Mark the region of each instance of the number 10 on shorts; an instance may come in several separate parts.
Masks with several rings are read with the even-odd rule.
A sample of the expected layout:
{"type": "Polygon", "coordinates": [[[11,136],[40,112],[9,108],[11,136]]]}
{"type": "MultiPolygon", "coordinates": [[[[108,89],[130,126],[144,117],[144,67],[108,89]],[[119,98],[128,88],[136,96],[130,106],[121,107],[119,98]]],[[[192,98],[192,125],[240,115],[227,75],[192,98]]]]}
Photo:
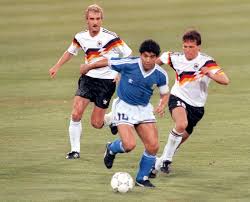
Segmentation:
{"type": "Polygon", "coordinates": [[[122,113],[117,113],[119,122],[121,120],[126,120],[127,121],[128,120],[128,116],[126,114],[122,113]]]}

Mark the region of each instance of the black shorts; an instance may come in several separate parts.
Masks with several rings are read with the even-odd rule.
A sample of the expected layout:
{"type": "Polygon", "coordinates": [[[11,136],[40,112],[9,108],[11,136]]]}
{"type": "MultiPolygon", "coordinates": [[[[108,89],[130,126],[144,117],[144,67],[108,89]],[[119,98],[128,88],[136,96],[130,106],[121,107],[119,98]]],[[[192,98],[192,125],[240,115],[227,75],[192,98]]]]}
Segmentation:
{"type": "Polygon", "coordinates": [[[168,104],[170,113],[172,114],[172,110],[177,107],[182,107],[186,109],[188,122],[188,127],[187,125],[186,130],[190,135],[193,131],[193,129],[196,125],[202,118],[204,114],[204,107],[195,107],[188,104],[181,99],[173,95],[170,95],[169,102],[168,104]]]}
{"type": "Polygon", "coordinates": [[[82,75],[79,79],[78,84],[78,88],[75,95],[78,96],[88,99],[92,102],[94,102],[96,106],[97,106],[104,109],[108,108],[111,99],[113,94],[114,94],[116,86],[116,83],[112,81],[114,80],[112,79],[104,79],[94,78],[84,75],[82,75]]]}

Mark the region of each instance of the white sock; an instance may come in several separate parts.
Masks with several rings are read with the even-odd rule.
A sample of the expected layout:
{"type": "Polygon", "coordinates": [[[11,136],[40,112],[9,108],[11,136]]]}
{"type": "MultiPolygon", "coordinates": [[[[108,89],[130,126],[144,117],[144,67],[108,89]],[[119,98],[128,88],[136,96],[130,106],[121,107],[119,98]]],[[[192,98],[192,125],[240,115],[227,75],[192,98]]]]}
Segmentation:
{"type": "Polygon", "coordinates": [[[104,126],[106,126],[106,127],[110,125],[111,125],[111,124],[113,120],[113,115],[112,111],[110,112],[109,113],[104,115],[104,126]]]}
{"type": "Polygon", "coordinates": [[[182,133],[178,133],[174,128],[170,133],[169,135],[167,144],[166,144],[163,152],[161,157],[159,158],[158,163],[156,160],[157,166],[157,168],[161,169],[160,168],[160,167],[163,161],[168,160],[172,162],[172,159],[176,150],[178,146],[181,142],[182,138],[182,133]]]}
{"type": "Polygon", "coordinates": [[[72,120],[70,121],[69,130],[69,134],[71,146],[71,151],[75,151],[80,153],[80,139],[82,131],[82,126],[81,121],[77,122],[75,122],[72,120]]]}
{"type": "Polygon", "coordinates": [[[116,105],[119,100],[119,98],[115,98],[112,103],[112,107],[110,112],[109,113],[104,115],[104,126],[106,126],[106,127],[110,125],[114,122],[114,117],[116,105]]]}
{"type": "Polygon", "coordinates": [[[163,156],[159,157],[157,157],[156,160],[155,165],[155,169],[157,172],[160,171],[161,165],[162,167],[163,160],[163,156]]]}

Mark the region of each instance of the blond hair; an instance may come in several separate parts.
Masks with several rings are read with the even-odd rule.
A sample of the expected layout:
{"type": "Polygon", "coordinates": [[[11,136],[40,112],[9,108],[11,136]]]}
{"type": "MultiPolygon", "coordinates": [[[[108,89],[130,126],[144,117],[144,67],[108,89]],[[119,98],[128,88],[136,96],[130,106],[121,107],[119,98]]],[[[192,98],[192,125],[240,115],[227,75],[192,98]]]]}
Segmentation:
{"type": "Polygon", "coordinates": [[[103,16],[104,18],[103,10],[100,6],[96,4],[91,4],[93,5],[89,5],[85,11],[85,16],[86,20],[88,17],[88,15],[90,11],[98,13],[101,13],[101,17],[103,20],[103,16]]]}

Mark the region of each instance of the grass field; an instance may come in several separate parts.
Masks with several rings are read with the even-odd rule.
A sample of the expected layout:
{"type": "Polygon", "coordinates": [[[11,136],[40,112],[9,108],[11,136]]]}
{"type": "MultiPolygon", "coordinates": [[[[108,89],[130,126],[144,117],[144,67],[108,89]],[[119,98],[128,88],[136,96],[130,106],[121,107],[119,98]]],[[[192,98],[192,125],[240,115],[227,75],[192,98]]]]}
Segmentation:
{"type": "MultiPolygon", "coordinates": [[[[80,0],[69,1],[65,0],[0,0],[1,5],[0,32],[0,152],[0,201],[146,201],[250,201],[250,138],[249,134],[250,110],[249,62],[250,54],[250,1],[246,0],[212,0],[208,1],[196,0],[117,1],[113,0],[100,1],[80,0]],[[83,9],[94,2],[99,3],[105,10],[104,27],[117,32],[132,48],[136,56],[138,46],[144,39],[153,38],[161,44],[162,50],[181,50],[181,35],[186,28],[193,27],[201,31],[203,38],[203,52],[213,56],[229,76],[231,80],[230,86],[225,87],[211,83],[205,116],[190,139],[178,152],[173,165],[173,173],[168,176],[162,176],[152,181],[158,187],[152,190],[136,188],[130,193],[124,195],[112,193],[109,183],[112,175],[118,171],[125,171],[135,176],[143,147],[139,140],[137,148],[131,153],[117,157],[113,170],[106,170],[103,164],[104,144],[114,138],[107,129],[98,130],[91,127],[89,121],[91,106],[87,110],[82,121],[84,130],[81,145],[81,159],[73,161],[65,160],[65,154],[69,151],[68,126],[72,102],[79,74],[79,64],[83,61],[80,55],[62,68],[54,81],[48,77],[48,70],[57,60],[69,45],[74,35],[84,27],[82,16],[83,9]]],[[[173,125],[168,113],[165,118],[157,120],[160,134],[161,152],[165,144],[168,132],[173,125]]],[[[170,70],[169,75],[173,84],[174,73],[170,70]]],[[[156,94],[151,101],[156,104],[158,98],[156,94]]]]}

